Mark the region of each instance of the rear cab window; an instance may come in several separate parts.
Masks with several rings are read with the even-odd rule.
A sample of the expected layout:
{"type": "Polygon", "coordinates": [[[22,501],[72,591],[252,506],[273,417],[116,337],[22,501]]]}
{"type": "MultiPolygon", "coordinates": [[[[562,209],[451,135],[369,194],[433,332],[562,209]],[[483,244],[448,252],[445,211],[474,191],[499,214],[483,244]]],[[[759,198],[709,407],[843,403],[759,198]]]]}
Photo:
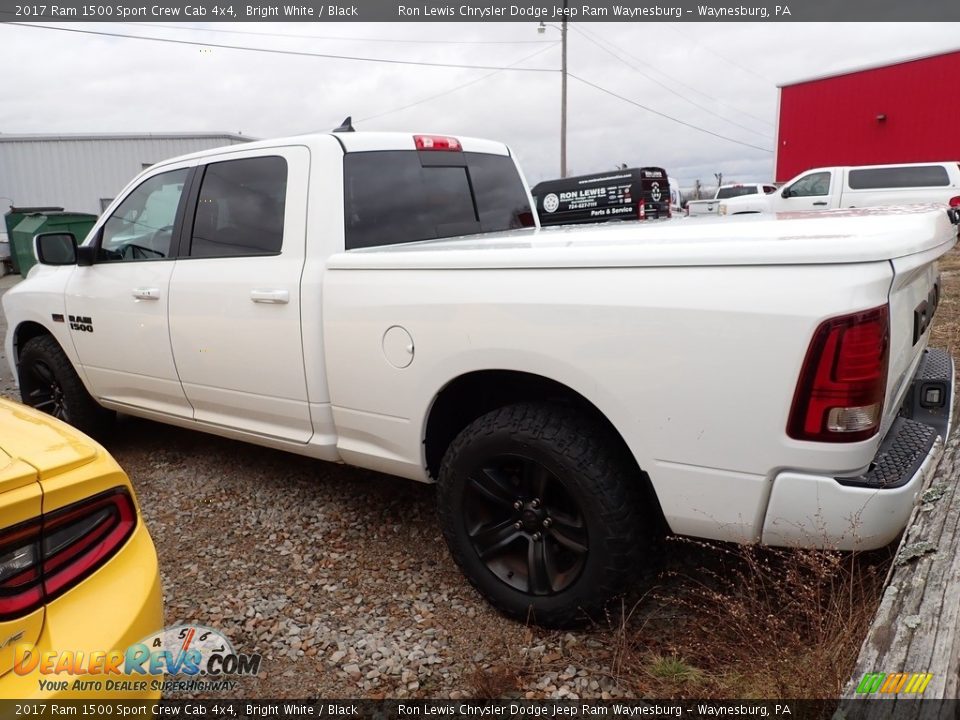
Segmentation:
{"type": "Polygon", "coordinates": [[[728,199],[753,194],[757,194],[757,187],[754,185],[743,185],[745,186],[740,186],[721,188],[718,190],[716,199],[728,199]]]}
{"type": "Polygon", "coordinates": [[[380,151],[348,152],[344,157],[345,246],[348,250],[500,231],[531,226],[534,222],[526,191],[511,157],[485,153],[445,151],[387,150],[380,151]]]}

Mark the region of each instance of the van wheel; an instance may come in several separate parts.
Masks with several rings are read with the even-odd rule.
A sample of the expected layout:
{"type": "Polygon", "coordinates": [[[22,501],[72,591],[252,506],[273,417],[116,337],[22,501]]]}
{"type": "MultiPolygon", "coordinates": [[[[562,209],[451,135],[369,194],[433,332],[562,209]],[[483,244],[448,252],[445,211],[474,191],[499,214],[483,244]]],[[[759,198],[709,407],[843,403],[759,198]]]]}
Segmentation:
{"type": "Polygon", "coordinates": [[[103,435],[115,414],[103,408],[90,396],[69,360],[56,340],[50,335],[34,337],[25,344],[20,355],[18,367],[22,402],[27,405],[54,416],[93,436],[103,435]]]}
{"type": "Polygon", "coordinates": [[[519,404],[495,410],[477,419],[457,436],[443,458],[438,481],[438,503],[442,530],[455,560],[471,583],[496,607],[508,616],[558,628],[588,619],[625,588],[632,573],[636,573],[652,522],[638,500],[641,479],[626,452],[610,433],[576,411],[561,405],[519,404]]]}

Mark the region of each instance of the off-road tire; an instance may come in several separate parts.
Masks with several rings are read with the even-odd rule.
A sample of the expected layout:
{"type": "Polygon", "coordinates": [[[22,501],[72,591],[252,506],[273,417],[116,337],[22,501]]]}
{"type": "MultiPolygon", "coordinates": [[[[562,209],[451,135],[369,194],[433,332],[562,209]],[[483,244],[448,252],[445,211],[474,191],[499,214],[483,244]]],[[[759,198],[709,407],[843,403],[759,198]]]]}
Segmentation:
{"type": "Polygon", "coordinates": [[[24,345],[19,357],[18,369],[22,402],[27,405],[48,413],[72,425],[92,437],[102,437],[109,428],[115,416],[113,412],[101,407],[88,393],[72,364],[63,351],[56,339],[49,335],[34,337],[24,345]],[[51,394],[56,396],[51,402],[51,394]]]}
{"type": "MultiPolygon", "coordinates": [[[[579,624],[597,616],[611,599],[624,591],[638,570],[655,528],[654,513],[642,500],[642,477],[622,442],[612,432],[573,407],[544,403],[526,403],[504,407],[479,417],[458,435],[445,453],[438,477],[438,506],[442,530],[454,559],[469,580],[492,605],[510,617],[549,627],[561,627],[579,624]],[[543,466],[563,486],[553,494],[567,494],[579,507],[588,542],[579,574],[558,592],[551,580],[546,594],[537,594],[529,578],[526,591],[508,584],[501,566],[491,570],[474,543],[486,530],[467,517],[489,499],[478,494],[471,474],[495,458],[517,454],[543,466]]],[[[522,564],[523,542],[532,543],[533,533],[507,546],[519,556],[509,561],[522,564]]],[[[533,577],[533,555],[528,555],[528,575],[533,577]]],[[[567,550],[554,542],[553,547],[567,550]]]]}

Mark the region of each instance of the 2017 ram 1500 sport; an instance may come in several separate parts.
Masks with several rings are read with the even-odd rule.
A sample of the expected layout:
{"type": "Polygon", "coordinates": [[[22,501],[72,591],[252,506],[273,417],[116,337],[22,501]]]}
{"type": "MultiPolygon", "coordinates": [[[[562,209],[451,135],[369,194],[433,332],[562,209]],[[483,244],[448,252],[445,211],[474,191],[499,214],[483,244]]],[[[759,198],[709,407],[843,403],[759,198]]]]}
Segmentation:
{"type": "Polygon", "coordinates": [[[109,433],[108,414],[118,411],[438,485],[439,517],[449,548],[465,574],[494,605],[513,616],[559,626],[594,610],[623,588],[642,561],[651,529],[732,541],[848,548],[882,547],[900,533],[947,434],[953,395],[953,362],[946,353],[926,349],[930,323],[939,298],[937,261],[958,239],[946,207],[927,207],[721,222],[538,228],[524,181],[506,145],[485,140],[387,133],[338,133],[253,143],[178,158],[150,167],[120,193],[79,248],[65,235],[37,236],[38,267],[4,296],[7,356],[14,363],[23,399],[93,433],[109,433]]]}

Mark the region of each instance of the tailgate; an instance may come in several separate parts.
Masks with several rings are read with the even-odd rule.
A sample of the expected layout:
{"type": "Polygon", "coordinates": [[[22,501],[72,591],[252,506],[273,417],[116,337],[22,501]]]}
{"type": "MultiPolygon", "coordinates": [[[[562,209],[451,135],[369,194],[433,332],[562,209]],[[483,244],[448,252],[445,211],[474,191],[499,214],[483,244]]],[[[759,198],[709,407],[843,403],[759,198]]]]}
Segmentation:
{"type": "Polygon", "coordinates": [[[890,261],[894,274],[889,295],[890,325],[890,347],[888,381],[883,423],[880,432],[885,433],[897,414],[928,341],[936,310],[940,300],[941,286],[937,259],[950,250],[956,242],[956,229],[950,225],[944,212],[945,242],[937,247],[913,254],[895,258],[890,261]]]}
{"type": "Polygon", "coordinates": [[[689,215],[699,215],[716,213],[720,202],[716,200],[700,200],[698,201],[689,201],[687,205],[689,215]]]}

